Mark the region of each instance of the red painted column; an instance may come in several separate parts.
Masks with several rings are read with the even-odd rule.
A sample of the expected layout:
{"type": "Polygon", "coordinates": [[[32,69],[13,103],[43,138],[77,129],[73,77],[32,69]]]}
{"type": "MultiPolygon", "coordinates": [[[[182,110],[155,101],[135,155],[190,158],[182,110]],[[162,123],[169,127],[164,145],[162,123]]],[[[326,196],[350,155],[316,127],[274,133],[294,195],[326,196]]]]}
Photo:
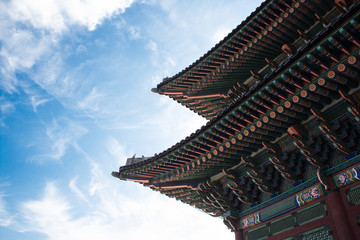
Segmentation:
{"type": "Polygon", "coordinates": [[[333,230],[337,236],[337,239],[346,240],[351,240],[356,239],[353,232],[348,218],[346,212],[346,210],[343,204],[339,191],[328,192],[326,199],[325,200],[328,212],[331,219],[332,225],[333,230]]]}
{"type": "Polygon", "coordinates": [[[237,219],[236,224],[236,228],[237,230],[235,232],[235,240],[244,240],[246,239],[245,236],[243,229],[241,229],[240,225],[241,227],[240,219],[237,219]]]}
{"type": "Polygon", "coordinates": [[[244,233],[243,235],[243,230],[238,230],[240,231],[236,231],[235,234],[235,240],[245,240],[244,233]]]}

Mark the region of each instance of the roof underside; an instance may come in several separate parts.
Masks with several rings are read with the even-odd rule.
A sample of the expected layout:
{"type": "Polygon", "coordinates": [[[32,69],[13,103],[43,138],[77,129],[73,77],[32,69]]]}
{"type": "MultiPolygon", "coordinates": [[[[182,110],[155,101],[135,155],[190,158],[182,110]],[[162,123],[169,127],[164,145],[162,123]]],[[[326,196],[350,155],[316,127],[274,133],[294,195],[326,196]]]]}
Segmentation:
{"type": "Polygon", "coordinates": [[[316,109],[325,114],[327,118],[335,119],[342,115],[346,109],[343,98],[336,91],[340,89],[351,95],[358,90],[358,82],[353,76],[354,69],[360,69],[360,25],[359,4],[352,5],[346,10],[341,10],[325,0],[306,0],[292,1],[267,1],[212,50],[188,68],[170,79],[166,79],[158,85],[156,91],[166,94],[207,118],[211,119],[206,125],[182,141],[161,153],[145,160],[121,167],[119,172],[114,172],[114,176],[124,179],[142,183],[175,198],[213,214],[224,213],[226,209],[214,209],[202,202],[201,195],[209,189],[221,189],[216,186],[229,169],[236,170],[240,175],[250,170],[244,165],[245,159],[252,159],[258,164],[263,164],[268,158],[266,146],[276,143],[287,137],[287,129],[294,125],[304,124],[314,119],[314,113],[309,109],[316,109]],[[185,86],[180,86],[207,64],[214,60],[214,56],[237,40],[248,38],[248,42],[202,77],[185,86]],[[270,22],[263,30],[258,25],[257,32],[250,29],[254,23],[270,22]],[[271,45],[258,51],[262,44],[269,40],[271,35],[274,39],[271,45]],[[291,43],[285,50],[286,54],[279,50],[282,45],[291,43]],[[191,98],[185,96],[211,95],[213,97],[191,98]],[[205,111],[195,107],[205,105],[205,111]],[[167,94],[166,92],[181,92],[181,94],[167,94]],[[269,64],[263,57],[269,57],[269,64]],[[253,77],[249,70],[254,70],[253,77]]]}
{"type": "Polygon", "coordinates": [[[204,117],[210,119],[218,115],[239,97],[248,88],[252,86],[254,82],[268,73],[270,69],[263,69],[270,63],[279,64],[283,59],[281,47],[285,44],[292,43],[298,39],[302,33],[309,31],[317,19],[315,15],[309,12],[316,12],[323,16],[330,6],[324,1],[315,4],[313,1],[269,0],[264,3],[226,37],[202,57],[187,68],[173,77],[164,79],[153,91],[161,94],[165,94],[204,117]]]}
{"type": "MultiPolygon", "coordinates": [[[[208,158],[207,154],[220,146],[224,146],[231,143],[231,137],[240,133],[245,136],[250,137],[250,133],[254,134],[264,127],[265,122],[272,118],[271,116],[278,112],[277,107],[285,105],[286,99],[293,103],[293,98],[296,96],[303,98],[301,94],[308,90],[312,83],[317,84],[318,77],[311,74],[310,67],[314,67],[319,74],[326,75],[328,71],[325,71],[317,66],[312,66],[315,56],[319,55],[319,49],[318,45],[324,46],[324,49],[330,49],[329,34],[334,35],[338,39],[342,34],[338,31],[333,32],[333,27],[330,25],[325,28],[320,22],[314,20],[313,24],[317,27],[322,27],[318,34],[314,34],[310,44],[305,44],[305,40],[300,38],[297,40],[296,45],[300,46],[294,54],[287,57],[275,68],[268,65],[270,72],[254,85],[245,92],[243,96],[230,105],[218,116],[210,121],[200,129],[182,141],[161,153],[144,161],[131,165],[121,167],[121,172],[126,173],[136,178],[136,172],[139,172],[139,176],[155,181],[163,182],[170,173],[177,175],[181,172],[183,173],[196,166],[200,165],[204,158],[208,158]]],[[[199,172],[195,174],[190,174],[185,178],[196,179],[208,178],[219,172],[224,168],[235,165],[233,159],[229,158],[224,162],[213,167],[199,172]]],[[[262,148],[261,141],[269,139],[276,139],[279,134],[275,134],[275,136],[267,136],[261,134],[258,141],[244,142],[241,150],[236,151],[247,155],[257,151],[262,148]]],[[[332,22],[340,24],[342,18],[334,18],[332,22]]],[[[238,161],[238,156],[234,156],[237,165],[238,161]]],[[[333,10],[331,13],[338,15],[337,11],[333,10]]],[[[279,126],[280,134],[284,129],[279,126]]],[[[181,179],[185,179],[184,173],[182,175],[181,179]]]]}

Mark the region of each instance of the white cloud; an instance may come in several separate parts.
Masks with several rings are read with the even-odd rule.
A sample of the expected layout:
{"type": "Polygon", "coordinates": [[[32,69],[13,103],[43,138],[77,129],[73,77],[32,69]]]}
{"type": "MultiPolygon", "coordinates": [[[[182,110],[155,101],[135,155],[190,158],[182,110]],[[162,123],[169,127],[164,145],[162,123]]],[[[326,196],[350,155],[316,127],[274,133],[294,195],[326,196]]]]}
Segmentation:
{"type": "Polygon", "coordinates": [[[0,226],[5,227],[9,226],[14,223],[13,218],[8,212],[6,208],[6,204],[5,199],[4,201],[5,196],[4,194],[0,192],[0,226]]]}
{"type": "Polygon", "coordinates": [[[213,36],[212,40],[214,41],[212,42],[219,42],[225,38],[223,37],[225,37],[230,33],[232,29],[226,28],[221,28],[217,30],[213,36]]]}
{"type": "Polygon", "coordinates": [[[137,26],[131,26],[129,27],[130,39],[134,40],[137,39],[139,39],[141,37],[140,28],[137,26]]]}
{"type": "Polygon", "coordinates": [[[8,114],[14,111],[15,109],[15,108],[14,104],[8,101],[2,97],[0,97],[0,110],[2,114],[3,115],[8,114]]]}
{"type": "Polygon", "coordinates": [[[47,127],[46,133],[49,138],[53,143],[52,148],[54,151],[53,158],[57,159],[61,158],[64,154],[69,145],[77,145],[76,140],[81,137],[87,133],[87,129],[67,119],[61,120],[54,120],[51,126],[47,127]]]}
{"type": "Polygon", "coordinates": [[[96,87],[94,87],[89,94],[79,101],[78,104],[80,108],[86,111],[94,112],[98,112],[100,110],[99,107],[99,102],[103,96],[103,94],[99,93],[99,92],[96,87]]]}
{"type": "MultiPolygon", "coordinates": [[[[71,216],[69,212],[71,206],[63,195],[59,194],[54,182],[50,182],[46,184],[43,198],[40,200],[32,200],[25,202],[21,204],[21,210],[23,218],[24,224],[22,227],[21,231],[33,231],[46,232],[46,228],[54,232],[60,231],[64,228],[63,223],[71,221],[71,216]]],[[[57,239],[59,234],[55,232],[55,236],[49,236],[52,238],[57,239]]]]}
{"type": "Polygon", "coordinates": [[[32,1],[20,0],[13,0],[6,4],[10,16],[13,21],[28,22],[36,28],[49,30],[54,32],[59,33],[67,29],[71,25],[78,25],[85,26],[90,30],[94,30],[96,26],[102,22],[106,18],[108,18],[115,14],[121,13],[132,4],[133,0],[124,0],[120,1],[116,0],[64,0],[60,1],[52,0],[36,0],[32,1]]]}
{"type": "Polygon", "coordinates": [[[36,112],[37,112],[37,107],[44,104],[50,100],[51,99],[45,99],[41,98],[41,96],[34,95],[30,97],[31,102],[33,107],[33,111],[36,112]]]}
{"type": "Polygon", "coordinates": [[[11,31],[9,35],[6,36],[6,40],[4,39],[2,48],[1,53],[2,56],[6,57],[10,69],[14,70],[19,69],[27,69],[31,68],[38,59],[38,57],[42,55],[47,51],[51,41],[48,36],[36,36],[32,31],[15,29],[16,30],[11,31]]]}
{"type": "Polygon", "coordinates": [[[169,56],[167,56],[165,60],[165,64],[168,66],[172,67],[172,68],[176,66],[176,62],[173,57],[169,56]]]}
{"type": "Polygon", "coordinates": [[[88,199],[87,198],[82,191],[78,188],[77,183],[77,179],[78,177],[77,176],[73,178],[69,183],[69,188],[75,193],[78,198],[86,202],[88,202],[88,199]]]}
{"type": "Polygon", "coordinates": [[[115,138],[111,137],[110,137],[107,142],[107,149],[112,156],[117,160],[115,161],[117,166],[123,165],[125,164],[126,156],[126,152],[125,147],[118,142],[115,138]]]}
{"type": "Polygon", "coordinates": [[[30,69],[43,56],[48,52],[52,43],[52,37],[45,33],[37,36],[34,33],[27,29],[17,29],[15,24],[11,24],[8,29],[4,29],[5,33],[0,36],[0,41],[2,45],[0,52],[0,59],[2,63],[0,68],[3,79],[1,86],[9,93],[16,92],[19,80],[16,78],[15,73],[19,71],[24,72],[30,69]]]}
{"type": "Polygon", "coordinates": [[[115,20],[111,23],[119,30],[122,30],[126,25],[126,21],[122,18],[119,18],[115,20]]]}
{"type": "Polygon", "coordinates": [[[159,96],[158,105],[162,110],[161,114],[156,114],[149,120],[152,125],[157,125],[153,127],[158,131],[161,131],[163,137],[165,138],[171,136],[173,140],[179,141],[194,132],[202,126],[206,124],[207,120],[197,114],[175,102],[167,97],[163,96],[159,96]],[[176,129],[176,131],[173,130],[176,129]]]}
{"type": "Polygon", "coordinates": [[[147,49],[155,53],[158,51],[158,47],[156,43],[154,41],[150,40],[145,47],[147,49]]]}
{"type": "Polygon", "coordinates": [[[119,181],[111,177],[106,168],[102,167],[96,163],[90,162],[91,174],[89,184],[78,185],[73,177],[71,189],[91,189],[95,184],[97,189],[88,196],[83,191],[77,197],[82,200],[86,197],[90,202],[82,201],[76,205],[76,200],[72,202],[66,193],[66,189],[61,188],[59,183],[51,181],[47,183],[42,197],[22,202],[17,219],[17,226],[19,231],[33,231],[45,234],[49,240],[60,240],[86,239],[90,240],[101,239],[114,239],[119,238],[136,240],[140,239],[157,240],[167,239],[178,240],[189,239],[187,240],[207,239],[211,240],[233,238],[233,234],[226,228],[221,219],[215,219],[192,208],[180,202],[176,201],[135,183],[119,181]],[[75,213],[79,211],[84,211],[81,215],[75,213]]]}
{"type": "Polygon", "coordinates": [[[35,0],[31,1],[23,0],[0,1],[0,32],[1,30],[0,41],[1,46],[0,53],[0,76],[3,80],[0,85],[4,90],[10,93],[16,92],[19,84],[19,80],[16,76],[17,72],[28,73],[36,64],[43,63],[52,69],[52,72],[46,71],[48,76],[35,80],[47,91],[49,86],[50,80],[58,80],[59,69],[62,65],[57,65],[61,60],[64,49],[57,49],[59,43],[63,34],[69,32],[73,26],[81,27],[85,27],[89,30],[93,30],[105,19],[124,12],[126,8],[130,7],[134,0],[64,0],[60,1],[52,0],[35,0]]]}
{"type": "Polygon", "coordinates": [[[42,162],[50,160],[60,160],[65,154],[68,148],[72,147],[77,150],[81,150],[79,147],[77,142],[79,138],[86,134],[88,130],[82,126],[66,118],[61,119],[53,120],[50,125],[46,125],[46,135],[48,139],[43,145],[43,151],[46,153],[34,155],[31,160],[39,162],[42,162]]]}
{"type": "Polygon", "coordinates": [[[78,54],[83,53],[87,51],[87,49],[84,45],[80,45],[76,48],[76,52],[75,50],[76,54],[78,54]]]}
{"type": "Polygon", "coordinates": [[[0,126],[2,127],[6,126],[5,121],[6,117],[11,114],[11,113],[15,111],[15,104],[9,101],[3,97],[0,97],[0,126]]]}

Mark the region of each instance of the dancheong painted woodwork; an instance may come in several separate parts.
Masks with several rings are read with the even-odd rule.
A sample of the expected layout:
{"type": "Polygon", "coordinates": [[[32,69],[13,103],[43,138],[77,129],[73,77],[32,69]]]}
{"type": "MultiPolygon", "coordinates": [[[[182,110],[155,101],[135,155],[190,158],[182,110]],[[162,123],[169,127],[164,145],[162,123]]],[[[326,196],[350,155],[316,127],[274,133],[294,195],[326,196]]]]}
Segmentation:
{"type": "Polygon", "coordinates": [[[198,60],[173,77],[167,77],[152,91],[169,97],[209,120],[208,123],[191,135],[168,149],[151,157],[132,158],[117,172],[111,173],[114,177],[139,183],[161,193],[195,207],[215,217],[221,217],[237,239],[360,239],[360,2],[353,0],[267,0],[225,38],[198,60]]]}

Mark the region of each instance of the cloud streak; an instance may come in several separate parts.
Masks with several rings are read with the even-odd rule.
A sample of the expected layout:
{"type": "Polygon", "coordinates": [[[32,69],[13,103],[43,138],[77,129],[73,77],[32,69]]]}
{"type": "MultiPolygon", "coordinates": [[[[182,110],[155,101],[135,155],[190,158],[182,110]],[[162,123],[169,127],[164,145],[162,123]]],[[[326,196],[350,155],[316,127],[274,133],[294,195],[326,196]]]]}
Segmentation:
{"type": "Polygon", "coordinates": [[[5,199],[6,195],[1,192],[0,193],[0,226],[5,227],[7,227],[13,224],[14,222],[13,216],[11,216],[9,212],[8,212],[6,208],[6,204],[5,199]]]}
{"type": "Polygon", "coordinates": [[[4,127],[6,126],[5,122],[5,118],[9,115],[15,111],[15,104],[9,101],[5,98],[0,96],[0,113],[1,111],[0,120],[0,127],[4,127]]]}
{"type": "Polygon", "coordinates": [[[75,193],[78,198],[88,203],[88,200],[82,191],[78,188],[77,183],[78,176],[77,178],[77,176],[72,179],[71,180],[69,183],[69,188],[75,193]]]}
{"type": "MultiPolygon", "coordinates": [[[[44,153],[34,155],[30,160],[35,162],[42,163],[51,160],[61,161],[62,158],[66,153],[70,146],[77,150],[81,151],[78,145],[77,141],[89,131],[82,126],[67,118],[60,118],[58,119],[54,119],[50,124],[46,125],[46,139],[40,150],[44,153]]],[[[34,146],[34,143],[30,145],[30,146],[34,146]]],[[[34,141],[39,141],[37,139],[34,141]]]]}
{"type": "Polygon", "coordinates": [[[125,147],[118,142],[115,138],[111,137],[110,137],[107,142],[107,149],[110,154],[115,158],[116,166],[124,165],[126,162],[124,161],[128,158],[125,156],[127,156],[126,152],[125,147]]]}

